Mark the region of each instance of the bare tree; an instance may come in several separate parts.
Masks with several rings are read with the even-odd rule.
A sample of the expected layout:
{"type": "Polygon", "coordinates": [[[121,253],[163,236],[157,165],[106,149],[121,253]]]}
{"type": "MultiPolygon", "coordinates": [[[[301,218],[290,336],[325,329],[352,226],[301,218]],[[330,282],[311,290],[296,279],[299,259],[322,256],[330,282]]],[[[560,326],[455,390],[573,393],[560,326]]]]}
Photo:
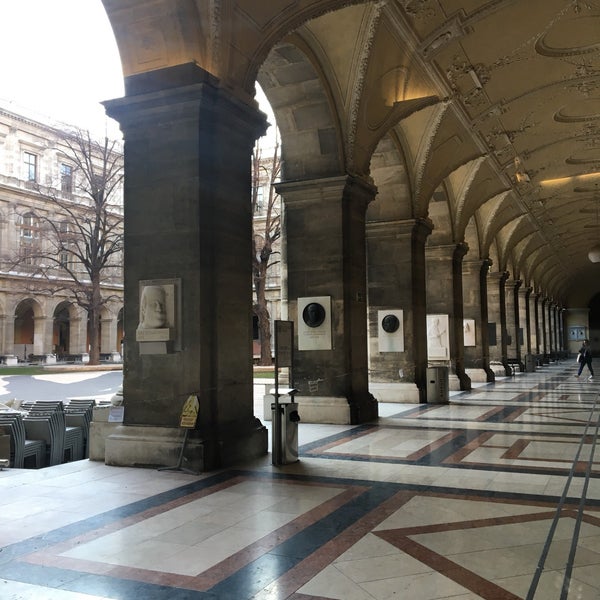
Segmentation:
{"type": "Polygon", "coordinates": [[[38,288],[43,280],[51,292],[66,292],[88,315],[89,364],[98,364],[100,359],[100,315],[104,306],[116,298],[103,290],[103,282],[109,281],[113,283],[122,281],[123,215],[121,193],[123,174],[123,156],[117,141],[105,138],[101,141],[94,140],[88,131],[76,130],[68,133],[59,132],[58,151],[62,164],[59,182],[51,182],[46,186],[36,185],[41,202],[39,211],[29,214],[29,222],[35,222],[35,235],[30,237],[36,242],[22,247],[19,263],[32,273],[38,288]]]}
{"type": "Polygon", "coordinates": [[[252,178],[253,243],[252,266],[255,301],[253,310],[258,320],[258,324],[260,344],[260,365],[272,365],[271,340],[271,326],[266,294],[268,270],[280,262],[273,257],[280,254],[275,250],[276,241],[281,237],[281,200],[275,189],[274,184],[279,180],[281,169],[281,161],[278,141],[276,141],[271,158],[263,159],[261,149],[259,145],[255,147],[252,160],[252,178]]]}

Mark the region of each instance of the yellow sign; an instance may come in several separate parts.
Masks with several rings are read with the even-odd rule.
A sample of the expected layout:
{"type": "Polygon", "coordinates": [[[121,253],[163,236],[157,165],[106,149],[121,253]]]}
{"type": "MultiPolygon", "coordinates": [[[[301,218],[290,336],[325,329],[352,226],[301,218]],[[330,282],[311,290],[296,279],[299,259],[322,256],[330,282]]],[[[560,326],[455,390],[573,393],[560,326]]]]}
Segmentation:
{"type": "Polygon", "coordinates": [[[199,410],[199,401],[197,395],[190,395],[187,399],[183,407],[180,420],[180,427],[192,429],[195,428],[199,410]]]}

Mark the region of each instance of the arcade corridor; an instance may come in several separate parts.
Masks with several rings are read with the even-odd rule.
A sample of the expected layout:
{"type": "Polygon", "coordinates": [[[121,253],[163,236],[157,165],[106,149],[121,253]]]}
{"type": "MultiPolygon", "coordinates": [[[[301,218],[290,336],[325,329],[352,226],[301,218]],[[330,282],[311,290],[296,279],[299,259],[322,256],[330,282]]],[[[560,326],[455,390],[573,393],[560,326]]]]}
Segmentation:
{"type": "Polygon", "coordinates": [[[449,405],[383,404],[378,422],[357,426],[300,424],[300,462],[273,468],[270,456],[226,470],[195,476],[179,472],[111,467],[85,461],[42,470],[0,471],[0,598],[14,600],[165,600],[202,599],[311,600],[455,599],[597,599],[600,595],[600,488],[595,457],[599,415],[597,405],[600,383],[576,379],[574,360],[453,394],[449,405]]]}

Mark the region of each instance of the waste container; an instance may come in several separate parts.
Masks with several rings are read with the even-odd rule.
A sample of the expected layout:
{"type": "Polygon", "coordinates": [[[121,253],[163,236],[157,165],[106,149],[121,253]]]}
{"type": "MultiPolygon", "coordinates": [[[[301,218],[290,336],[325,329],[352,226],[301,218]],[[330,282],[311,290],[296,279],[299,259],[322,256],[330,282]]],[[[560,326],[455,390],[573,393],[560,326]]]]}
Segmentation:
{"type": "Polygon", "coordinates": [[[534,355],[530,354],[526,354],[525,357],[525,371],[528,372],[535,372],[536,368],[536,360],[534,355]]]}
{"type": "MultiPolygon", "coordinates": [[[[272,415],[272,463],[275,465],[289,464],[298,461],[298,424],[300,420],[298,409],[298,405],[294,400],[294,394],[298,391],[295,389],[286,389],[284,394],[279,395],[278,402],[273,401],[271,405],[272,415]]],[[[271,396],[275,401],[275,394],[271,396]]]]}
{"type": "Polygon", "coordinates": [[[436,366],[432,367],[427,367],[426,372],[427,382],[426,389],[427,403],[440,404],[449,403],[449,369],[445,366],[436,366]]]}

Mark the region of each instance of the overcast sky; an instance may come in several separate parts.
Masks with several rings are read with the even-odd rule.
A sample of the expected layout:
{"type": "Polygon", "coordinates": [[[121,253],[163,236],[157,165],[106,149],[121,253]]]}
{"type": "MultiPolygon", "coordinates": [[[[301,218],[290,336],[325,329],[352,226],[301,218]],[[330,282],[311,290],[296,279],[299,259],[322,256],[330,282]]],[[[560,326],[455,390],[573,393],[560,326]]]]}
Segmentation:
{"type": "MultiPolygon", "coordinates": [[[[106,117],[102,101],[123,96],[124,92],[121,64],[113,32],[100,0],[0,0],[0,105],[43,121],[60,122],[81,127],[103,136],[107,125],[110,137],[120,136],[118,125],[106,117]]],[[[272,124],[274,119],[263,95],[257,97],[272,124]]]]}
{"type": "Polygon", "coordinates": [[[123,96],[123,79],[117,47],[109,22],[100,0],[0,0],[0,103],[9,108],[36,116],[75,125],[103,133],[106,117],[100,101],[123,96]]]}

